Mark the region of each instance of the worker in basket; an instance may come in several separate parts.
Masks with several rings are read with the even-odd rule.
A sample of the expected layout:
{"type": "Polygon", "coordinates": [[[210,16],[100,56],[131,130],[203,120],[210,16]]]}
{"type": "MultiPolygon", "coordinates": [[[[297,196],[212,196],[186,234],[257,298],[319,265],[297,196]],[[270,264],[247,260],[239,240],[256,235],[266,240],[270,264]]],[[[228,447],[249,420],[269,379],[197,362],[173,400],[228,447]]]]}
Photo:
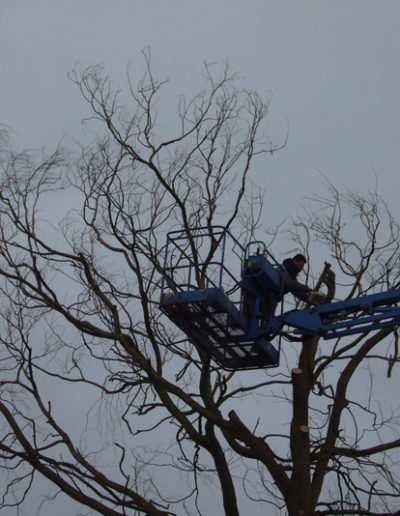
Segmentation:
{"type": "Polygon", "coordinates": [[[313,290],[308,286],[297,281],[297,275],[303,270],[304,266],[307,262],[305,256],[299,253],[292,258],[285,259],[282,264],[284,277],[284,294],[291,292],[293,295],[302,300],[313,305],[318,305],[323,304],[326,300],[326,296],[320,292],[313,290]]]}
{"type": "MultiPolygon", "coordinates": [[[[299,282],[297,279],[298,274],[302,271],[307,261],[303,254],[298,253],[294,257],[285,259],[278,270],[283,277],[284,284],[282,294],[284,295],[289,292],[301,300],[313,305],[318,305],[326,303],[326,296],[320,292],[312,289],[308,286],[299,282]]],[[[273,315],[280,298],[276,292],[270,291],[261,300],[261,311],[266,315],[273,315]]]]}

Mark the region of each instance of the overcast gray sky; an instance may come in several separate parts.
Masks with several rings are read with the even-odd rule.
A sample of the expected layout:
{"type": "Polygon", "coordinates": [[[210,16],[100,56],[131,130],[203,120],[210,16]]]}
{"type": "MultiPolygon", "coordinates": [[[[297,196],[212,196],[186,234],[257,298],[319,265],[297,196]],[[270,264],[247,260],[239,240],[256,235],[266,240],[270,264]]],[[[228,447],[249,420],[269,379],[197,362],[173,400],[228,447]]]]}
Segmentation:
{"type": "Polygon", "coordinates": [[[87,110],[76,88],[66,77],[77,61],[92,64],[103,62],[116,85],[123,82],[127,64],[133,70],[142,64],[141,49],[147,45],[151,48],[155,74],[172,79],[170,87],[177,94],[194,92],[201,87],[200,73],[203,60],[217,62],[222,66],[227,57],[244,79],[243,85],[273,97],[268,125],[272,139],[280,143],[289,127],[288,144],[282,151],[257,162],[254,178],[266,189],[266,221],[282,219],[310,193],[320,191],[322,182],[318,170],[336,182],[357,189],[374,189],[376,171],[380,191],[399,217],[400,109],[399,99],[400,85],[400,0],[78,0],[1,0],[0,5],[0,122],[13,128],[16,148],[52,146],[66,133],[68,142],[83,138],[80,122],[87,110]]]}
{"type": "Polygon", "coordinates": [[[66,75],[78,60],[88,64],[103,62],[117,85],[123,82],[127,64],[133,68],[141,62],[140,50],[147,45],[151,47],[156,74],[169,77],[177,95],[200,87],[200,71],[204,60],[221,63],[228,57],[233,67],[243,76],[245,86],[273,96],[268,126],[273,140],[281,141],[289,123],[289,142],[283,151],[258,163],[258,181],[267,188],[266,200],[273,213],[283,217],[281,198],[289,200],[285,207],[298,204],[303,196],[320,189],[318,169],[328,176],[355,188],[374,188],[374,169],[384,196],[397,206],[400,127],[399,82],[400,4],[399,0],[337,0],[333,1],[311,0],[113,0],[2,0],[0,26],[1,72],[0,120],[14,129],[16,145],[36,147],[53,144],[64,134],[80,139],[80,121],[86,111],[78,92],[66,75]]]}

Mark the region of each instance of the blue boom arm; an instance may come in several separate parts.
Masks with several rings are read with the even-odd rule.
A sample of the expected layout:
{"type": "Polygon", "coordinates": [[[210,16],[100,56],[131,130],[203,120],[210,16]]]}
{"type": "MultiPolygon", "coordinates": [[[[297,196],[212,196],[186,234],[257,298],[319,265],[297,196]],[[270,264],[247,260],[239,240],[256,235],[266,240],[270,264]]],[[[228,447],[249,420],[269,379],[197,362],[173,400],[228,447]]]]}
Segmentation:
{"type": "Polygon", "coordinates": [[[308,309],[289,312],[281,316],[283,323],[294,329],[296,333],[306,336],[318,335],[326,339],[330,339],[380,329],[386,327],[393,327],[400,324],[400,307],[396,305],[400,300],[400,289],[388,291],[323,305],[308,309]]]}
{"type": "Polygon", "coordinates": [[[276,316],[273,309],[283,297],[283,276],[281,267],[261,242],[253,242],[244,248],[224,227],[195,228],[189,232],[175,231],[168,234],[164,265],[160,307],[164,314],[185,333],[200,351],[210,356],[224,369],[231,370],[275,367],[279,365],[280,339],[274,338],[283,334],[299,341],[316,335],[329,339],[400,325],[400,289],[378,293],[301,310],[293,310],[276,316]]]}

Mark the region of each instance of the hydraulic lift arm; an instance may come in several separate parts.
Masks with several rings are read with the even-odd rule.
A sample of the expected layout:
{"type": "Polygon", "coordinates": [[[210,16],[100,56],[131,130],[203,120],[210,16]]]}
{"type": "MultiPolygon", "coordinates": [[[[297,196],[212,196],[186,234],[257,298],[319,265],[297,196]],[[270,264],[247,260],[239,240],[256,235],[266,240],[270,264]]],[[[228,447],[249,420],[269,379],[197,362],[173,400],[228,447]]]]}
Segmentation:
{"type": "Polygon", "coordinates": [[[164,274],[161,291],[160,309],[185,333],[193,343],[209,355],[224,369],[233,370],[275,367],[279,365],[280,343],[279,335],[292,335],[293,340],[301,340],[316,335],[329,339],[400,325],[400,289],[387,291],[299,310],[294,310],[275,315],[275,307],[283,297],[284,279],[281,266],[275,261],[262,242],[253,242],[245,247],[241,246],[225,227],[207,228],[194,228],[191,232],[177,231],[168,234],[164,265],[164,274]],[[234,273],[233,261],[240,256],[238,279],[234,273]],[[200,282],[197,288],[193,278],[200,282]],[[220,245],[215,249],[216,238],[220,245]],[[213,246],[206,244],[210,238],[213,246]],[[206,258],[202,259],[202,247],[206,258]],[[197,254],[193,258],[193,249],[197,254]],[[256,246],[256,253],[251,251],[256,246]]]}

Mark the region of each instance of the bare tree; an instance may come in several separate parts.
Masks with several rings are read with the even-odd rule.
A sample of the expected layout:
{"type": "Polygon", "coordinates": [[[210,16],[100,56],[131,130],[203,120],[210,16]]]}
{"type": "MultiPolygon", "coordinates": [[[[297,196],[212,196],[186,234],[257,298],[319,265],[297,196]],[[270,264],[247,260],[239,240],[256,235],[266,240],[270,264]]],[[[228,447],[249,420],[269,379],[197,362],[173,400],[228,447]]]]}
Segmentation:
{"type": "MultiPolygon", "coordinates": [[[[394,514],[399,474],[394,456],[400,443],[392,428],[398,413],[374,403],[374,388],[357,388],[356,378],[372,380],[364,365],[383,362],[394,375],[398,357],[396,328],[326,344],[314,339],[288,346],[280,368],[269,374],[224,372],[165,320],[158,307],[166,230],[218,225],[231,228],[247,242],[259,225],[263,196],[255,190],[246,198],[253,161],[261,154],[277,150],[261,131],[269,107],[256,92],[239,90],[228,66],[218,78],[207,64],[204,69],[205,90],[190,99],[180,98],[174,127],[168,126],[168,138],[159,140],[166,128],[157,118],[156,103],[167,83],[152,76],[149,53],[145,52],[146,71],[137,85],[129,81],[130,104],[115,91],[99,66],[76,71],[71,75],[89,104],[92,117],[107,130],[75,158],[59,147],[49,156],[18,155],[3,148],[0,199],[1,350],[0,355],[0,462],[3,472],[1,507],[22,506],[39,476],[89,510],[108,515],[210,513],[210,497],[216,481],[218,486],[214,513],[239,514],[241,504],[248,503],[282,514],[394,514]],[[279,400],[282,405],[271,419],[271,404],[279,400]],[[251,417],[250,404],[264,412],[251,417]],[[65,213],[59,226],[56,215],[65,213]]],[[[377,194],[342,193],[330,184],[328,196],[311,200],[319,204],[318,211],[307,210],[300,222],[290,224],[294,245],[310,255],[314,245],[326,246],[339,273],[338,291],[344,298],[397,286],[399,228],[377,194]],[[346,233],[351,214],[359,223],[356,243],[346,233]]],[[[210,259],[218,245],[210,248],[210,259]]],[[[309,281],[317,281],[308,270],[309,281]]]]}

